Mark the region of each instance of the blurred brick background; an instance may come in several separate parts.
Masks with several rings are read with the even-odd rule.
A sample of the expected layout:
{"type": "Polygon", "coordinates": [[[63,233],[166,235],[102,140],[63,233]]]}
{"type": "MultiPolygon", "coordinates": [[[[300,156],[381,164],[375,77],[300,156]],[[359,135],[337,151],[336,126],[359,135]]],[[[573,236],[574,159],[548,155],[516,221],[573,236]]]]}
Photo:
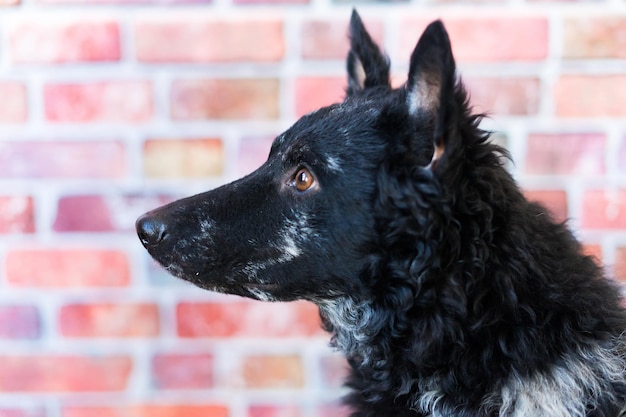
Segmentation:
{"type": "MultiPolygon", "coordinates": [[[[339,0],[0,0],[0,417],[311,417],[333,414],[344,362],[327,348],[327,336],[319,330],[316,309],[308,304],[265,304],[206,293],[169,277],[149,260],[132,231],[136,216],[169,200],[211,188],[251,171],[265,159],[272,139],[305,112],[340,99],[344,83],[344,57],[347,51],[346,28],[352,4],[339,0]]],[[[626,282],[626,1],[458,0],[356,2],[369,29],[392,57],[395,83],[403,83],[410,52],[427,21],[442,16],[450,32],[456,56],[477,108],[493,115],[483,123],[511,150],[516,163],[511,167],[531,198],[545,202],[559,219],[568,219],[591,253],[604,260],[609,274],[626,282]]]]}

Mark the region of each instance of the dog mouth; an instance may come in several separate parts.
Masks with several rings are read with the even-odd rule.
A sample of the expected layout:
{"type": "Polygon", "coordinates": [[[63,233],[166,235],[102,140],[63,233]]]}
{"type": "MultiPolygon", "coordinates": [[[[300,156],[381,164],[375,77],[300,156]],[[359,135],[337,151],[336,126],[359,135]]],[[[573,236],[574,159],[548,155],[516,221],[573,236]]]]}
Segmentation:
{"type": "Polygon", "coordinates": [[[245,290],[250,291],[259,291],[268,292],[270,293],[279,289],[279,285],[277,284],[270,284],[252,283],[248,283],[246,284],[242,284],[242,286],[245,290]]]}
{"type": "Polygon", "coordinates": [[[276,297],[273,295],[280,287],[276,284],[243,284],[242,287],[244,289],[248,296],[261,301],[276,301],[276,297]]]}

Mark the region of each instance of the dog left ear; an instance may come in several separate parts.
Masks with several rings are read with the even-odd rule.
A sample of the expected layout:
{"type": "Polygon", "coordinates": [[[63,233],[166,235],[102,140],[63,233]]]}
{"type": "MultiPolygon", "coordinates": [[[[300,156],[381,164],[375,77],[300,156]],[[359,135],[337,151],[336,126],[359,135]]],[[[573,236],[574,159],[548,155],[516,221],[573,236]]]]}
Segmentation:
{"type": "Polygon", "coordinates": [[[349,52],[347,61],[348,81],[347,96],[352,95],[367,88],[381,85],[390,86],[389,77],[389,60],[381,51],[369,34],[356,10],[353,10],[350,25],[350,34],[351,48],[349,52]]]}
{"type": "Polygon", "coordinates": [[[433,136],[434,150],[432,160],[429,166],[433,168],[444,155],[447,144],[447,127],[455,107],[453,98],[455,87],[455,64],[448,35],[441,21],[435,21],[428,26],[422,35],[411,56],[407,87],[407,103],[409,114],[414,117],[421,113],[427,113],[434,121],[434,132],[433,136]]]}

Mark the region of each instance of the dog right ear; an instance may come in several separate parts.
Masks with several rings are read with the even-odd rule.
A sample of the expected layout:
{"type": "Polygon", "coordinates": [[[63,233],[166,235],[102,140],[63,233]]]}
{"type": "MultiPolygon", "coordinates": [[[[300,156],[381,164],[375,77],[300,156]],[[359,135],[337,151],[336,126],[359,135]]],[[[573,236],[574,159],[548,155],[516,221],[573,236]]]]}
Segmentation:
{"type": "Polygon", "coordinates": [[[365,28],[361,19],[356,10],[353,10],[350,25],[350,34],[351,48],[349,52],[347,61],[348,81],[347,95],[349,96],[359,92],[367,88],[377,86],[390,86],[389,77],[389,60],[374,42],[365,28]]]}
{"type": "Polygon", "coordinates": [[[409,76],[406,87],[407,93],[407,103],[409,114],[414,117],[421,113],[429,115],[433,121],[433,140],[434,150],[432,160],[429,166],[434,168],[445,155],[447,148],[453,145],[447,140],[450,133],[449,128],[459,107],[455,100],[455,87],[456,83],[455,64],[448,35],[441,21],[435,21],[427,27],[417,44],[412,54],[410,63],[409,76]]]}

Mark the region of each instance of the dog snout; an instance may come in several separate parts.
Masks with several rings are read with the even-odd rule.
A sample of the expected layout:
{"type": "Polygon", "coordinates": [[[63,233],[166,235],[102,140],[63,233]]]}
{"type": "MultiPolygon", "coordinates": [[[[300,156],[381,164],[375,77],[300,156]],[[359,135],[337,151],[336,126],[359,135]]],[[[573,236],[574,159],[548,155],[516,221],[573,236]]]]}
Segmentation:
{"type": "Polygon", "coordinates": [[[167,237],[167,227],[165,223],[157,217],[147,213],[138,218],[136,222],[136,229],[140,240],[145,247],[155,246],[161,243],[167,237]]]}

